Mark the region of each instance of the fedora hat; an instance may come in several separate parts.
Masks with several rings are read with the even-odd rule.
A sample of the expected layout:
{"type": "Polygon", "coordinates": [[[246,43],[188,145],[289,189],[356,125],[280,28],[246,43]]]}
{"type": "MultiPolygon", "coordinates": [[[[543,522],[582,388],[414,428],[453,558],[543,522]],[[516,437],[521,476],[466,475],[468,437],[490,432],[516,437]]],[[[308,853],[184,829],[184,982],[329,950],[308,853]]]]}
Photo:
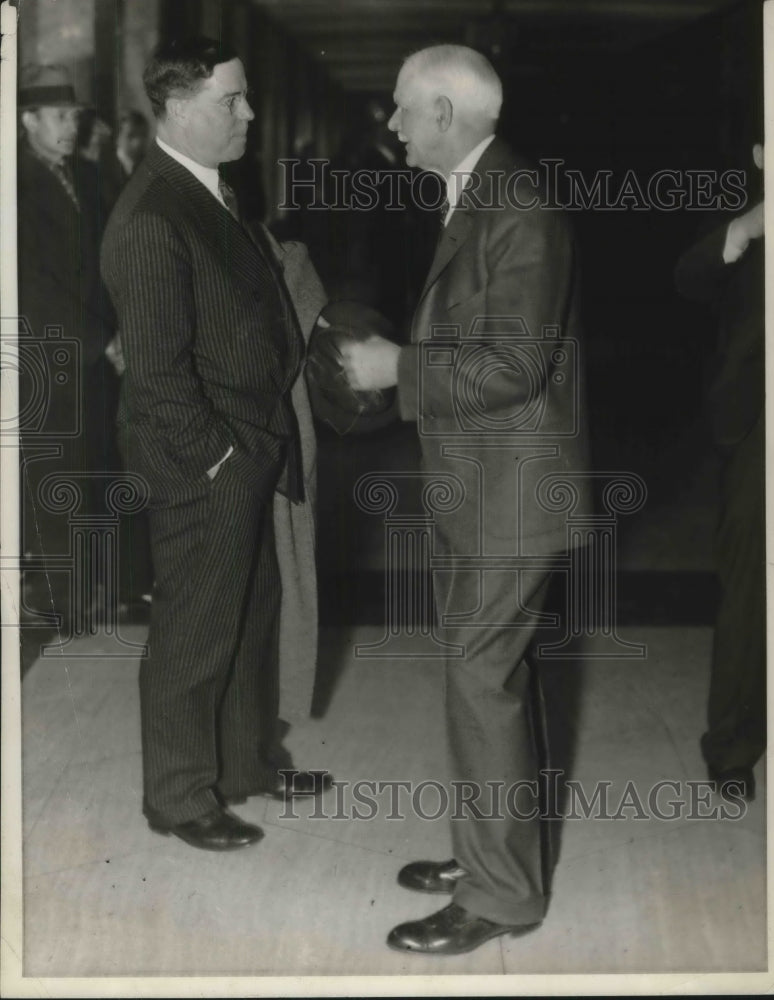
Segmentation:
{"type": "Polygon", "coordinates": [[[17,101],[17,106],[21,110],[37,107],[63,107],[84,108],[84,104],[76,100],[75,91],[68,72],[62,65],[28,65],[21,68],[20,74],[17,101]]]}
{"type": "Polygon", "coordinates": [[[396,341],[395,329],[388,319],[371,307],[355,301],[343,300],[327,304],[321,312],[310,338],[305,369],[307,387],[314,416],[341,435],[371,433],[398,419],[397,393],[394,387],[384,390],[358,391],[351,387],[344,371],[341,348],[347,340],[364,341],[374,334],[396,341]]]}

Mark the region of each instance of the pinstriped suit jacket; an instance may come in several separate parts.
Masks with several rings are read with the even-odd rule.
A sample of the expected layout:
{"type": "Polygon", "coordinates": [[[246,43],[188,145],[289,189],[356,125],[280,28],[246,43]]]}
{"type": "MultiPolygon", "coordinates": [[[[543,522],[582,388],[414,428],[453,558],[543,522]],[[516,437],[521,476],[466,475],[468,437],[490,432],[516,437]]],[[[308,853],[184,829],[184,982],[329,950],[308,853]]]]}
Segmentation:
{"type": "Polygon", "coordinates": [[[101,254],[102,273],[116,308],[126,365],[119,416],[119,434],[127,466],[147,478],[151,505],[164,505],[198,495],[208,482],[206,472],[234,447],[229,463],[262,499],[270,501],[284,465],[289,444],[297,445],[297,425],[289,394],[300,369],[305,347],[281,274],[267,245],[265,253],[193,175],[154,144],[122,193],[108,223],[101,254]]]}

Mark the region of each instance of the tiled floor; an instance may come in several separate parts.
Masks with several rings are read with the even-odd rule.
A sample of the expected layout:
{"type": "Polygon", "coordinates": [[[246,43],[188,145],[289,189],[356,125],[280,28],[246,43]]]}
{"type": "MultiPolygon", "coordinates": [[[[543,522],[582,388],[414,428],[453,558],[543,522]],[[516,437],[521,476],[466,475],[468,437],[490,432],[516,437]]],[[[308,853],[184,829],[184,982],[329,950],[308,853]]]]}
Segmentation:
{"type": "MultiPolygon", "coordinates": [[[[567,818],[561,826],[561,850],[548,917],[539,932],[523,938],[494,940],[468,956],[444,959],[403,956],[386,949],[383,938],[395,923],[433,911],[437,901],[410,894],[395,884],[396,871],[409,858],[449,856],[448,822],[410,816],[389,820],[387,798],[376,795],[381,811],[372,819],[354,818],[351,793],[330,794],[316,807],[305,801],[288,816],[279,804],[253,798],[238,812],[263,826],[267,836],[256,847],[226,855],[211,855],[149,832],[141,814],[141,767],[136,659],[41,658],[23,682],[24,776],[25,974],[34,977],[176,975],[350,975],[759,971],[766,968],[765,907],[765,810],[763,765],[756,772],[761,794],[740,819],[704,819],[688,816],[689,782],[706,778],[696,744],[702,728],[711,632],[707,629],[623,630],[623,638],[648,644],[648,657],[637,661],[582,660],[544,667],[548,700],[559,751],[554,762],[589,792],[594,782],[608,782],[608,811],[620,818],[567,818]],[[671,799],[680,800],[675,820],[657,819],[647,805],[650,788],[664,779],[680,783],[661,794],[662,812],[671,799]],[[637,819],[620,805],[627,788],[644,802],[649,817],[637,819]]],[[[442,780],[445,772],[439,664],[420,660],[381,661],[355,658],[346,650],[379,637],[379,628],[323,631],[324,648],[343,650],[341,670],[326,716],[294,726],[287,740],[299,763],[329,768],[342,781],[442,780]]],[[[80,652],[99,652],[99,639],[91,639],[80,652]]],[[[712,797],[697,809],[711,812],[719,803],[712,797]]],[[[431,795],[422,803],[428,812],[436,807],[431,795]]]]}
{"type": "MultiPolygon", "coordinates": [[[[445,959],[402,956],[384,946],[392,925],[434,911],[439,901],[406,892],[395,883],[396,872],[408,859],[450,856],[449,820],[420,818],[404,796],[397,804],[402,818],[390,818],[390,792],[373,793],[378,814],[354,800],[354,782],[442,782],[445,772],[441,669],[438,661],[406,657],[390,660],[356,657],[353,648],[382,638],[382,626],[327,626],[321,633],[325,714],[295,723],[287,741],[299,765],[329,768],[347,788],[289,811],[274,802],[254,798],[236,811],[266,830],[261,844],[232,854],[212,855],[149,832],[141,814],[141,765],[136,654],[112,660],[100,636],[75,644],[68,659],[38,658],[23,679],[24,883],[24,969],[27,977],[381,975],[390,977],[483,974],[491,992],[511,992],[504,975],[680,973],[678,992],[699,973],[741,973],[767,970],[765,762],[756,767],[759,795],[741,816],[719,818],[720,800],[701,790],[706,775],[697,744],[704,722],[712,632],[709,627],[633,625],[618,628],[622,639],[647,646],[644,659],[602,659],[596,641],[585,640],[575,660],[543,664],[552,748],[551,763],[587,795],[604,786],[609,819],[585,815],[577,800],[564,796],[566,819],[551,830],[559,853],[549,913],[539,932],[520,938],[498,938],[466,956],[445,959]]],[[[667,611],[682,580],[712,572],[713,486],[712,463],[697,460],[693,442],[676,443],[669,489],[654,490],[644,511],[622,523],[618,565],[628,573],[663,573],[671,580],[667,611]]],[[[374,467],[375,449],[330,439],[321,448],[320,542],[323,567],[383,572],[383,527],[344,502],[358,476],[374,467]]],[[[377,448],[379,467],[397,470],[416,467],[412,439],[398,429],[377,448]]],[[[541,992],[537,980],[527,978],[519,992],[541,992]]],[[[428,813],[438,804],[431,789],[421,803],[428,813]]],[[[145,629],[134,627],[125,637],[141,644],[145,629]]],[[[737,980],[725,980],[725,991],[739,991],[737,980]]],[[[410,992],[438,981],[423,978],[410,992]]]]}

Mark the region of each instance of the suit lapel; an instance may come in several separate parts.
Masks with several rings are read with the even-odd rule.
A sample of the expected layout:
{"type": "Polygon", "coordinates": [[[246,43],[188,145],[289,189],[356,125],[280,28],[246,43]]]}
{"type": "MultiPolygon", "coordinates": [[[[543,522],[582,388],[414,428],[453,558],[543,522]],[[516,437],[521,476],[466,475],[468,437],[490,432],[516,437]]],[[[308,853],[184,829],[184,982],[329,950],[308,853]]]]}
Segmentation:
{"type": "Polygon", "coordinates": [[[248,284],[254,292],[257,283],[273,278],[271,266],[249,235],[224,206],[184,167],[154,144],[148,154],[149,168],[167,182],[185,213],[226,263],[230,272],[248,284]]]}
{"type": "Polygon", "coordinates": [[[52,171],[27,149],[26,144],[23,148],[20,171],[23,175],[20,184],[34,197],[37,211],[53,220],[58,228],[64,225],[77,228],[79,224],[79,213],[63,186],[52,171]]]}
{"type": "Polygon", "coordinates": [[[490,204],[493,184],[489,171],[498,166],[505,156],[505,148],[500,140],[495,138],[484,151],[472,172],[470,188],[476,192],[472,199],[468,193],[468,185],[463,191],[460,200],[440,238],[420,299],[424,298],[430,289],[468,238],[474,225],[477,212],[482,211],[476,207],[476,200],[482,205],[490,204]]]}
{"type": "Polygon", "coordinates": [[[304,342],[295,317],[295,313],[281,271],[281,265],[272,254],[271,246],[263,235],[250,232],[237,221],[188,170],[154,144],[147,155],[149,169],[167,182],[185,213],[228,266],[229,272],[246,283],[252,292],[269,282],[284,301],[284,309],[287,319],[288,337],[280,346],[289,352],[288,359],[293,370],[299,365],[304,353],[304,342]]]}
{"type": "Polygon", "coordinates": [[[461,205],[456,207],[448,224],[442,231],[430,269],[422,291],[421,299],[425,296],[429,289],[456,254],[467,238],[472,228],[473,222],[469,208],[461,205]]]}

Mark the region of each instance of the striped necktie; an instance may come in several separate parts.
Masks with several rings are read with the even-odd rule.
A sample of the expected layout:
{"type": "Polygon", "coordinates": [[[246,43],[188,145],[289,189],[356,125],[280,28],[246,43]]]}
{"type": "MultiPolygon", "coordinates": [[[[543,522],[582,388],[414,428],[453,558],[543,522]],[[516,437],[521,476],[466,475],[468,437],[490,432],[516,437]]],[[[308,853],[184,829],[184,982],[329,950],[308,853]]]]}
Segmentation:
{"type": "Polygon", "coordinates": [[[74,206],[76,211],[80,211],[80,204],[78,196],[75,189],[71,168],[66,160],[57,163],[39,153],[31,144],[26,143],[26,148],[33,157],[55,176],[74,206]]]}
{"type": "Polygon", "coordinates": [[[232,217],[239,223],[241,222],[236,194],[229,184],[221,177],[219,177],[218,186],[219,193],[224,203],[232,217]]]}
{"type": "Polygon", "coordinates": [[[80,204],[69,169],[69,168],[62,163],[56,163],[50,162],[49,167],[57,178],[75,207],[80,212],[80,204]]]}
{"type": "Polygon", "coordinates": [[[444,232],[446,220],[450,207],[450,203],[448,197],[445,197],[439,209],[439,238],[444,232]]]}

